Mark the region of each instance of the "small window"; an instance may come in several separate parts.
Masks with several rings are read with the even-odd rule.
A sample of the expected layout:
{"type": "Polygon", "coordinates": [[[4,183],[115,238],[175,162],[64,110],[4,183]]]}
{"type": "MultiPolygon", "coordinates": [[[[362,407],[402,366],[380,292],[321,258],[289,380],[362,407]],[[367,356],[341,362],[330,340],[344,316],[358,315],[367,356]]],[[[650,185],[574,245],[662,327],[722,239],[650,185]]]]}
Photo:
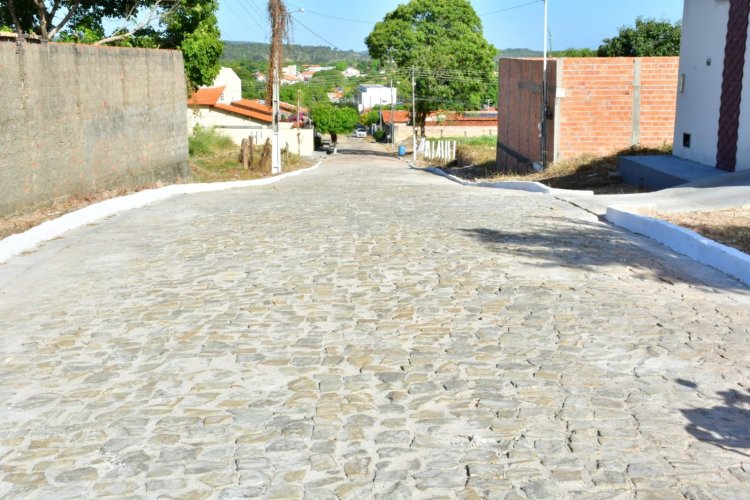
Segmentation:
{"type": "Polygon", "coordinates": [[[692,147],[691,146],[691,134],[687,133],[684,133],[683,136],[683,147],[688,148],[692,147]]]}

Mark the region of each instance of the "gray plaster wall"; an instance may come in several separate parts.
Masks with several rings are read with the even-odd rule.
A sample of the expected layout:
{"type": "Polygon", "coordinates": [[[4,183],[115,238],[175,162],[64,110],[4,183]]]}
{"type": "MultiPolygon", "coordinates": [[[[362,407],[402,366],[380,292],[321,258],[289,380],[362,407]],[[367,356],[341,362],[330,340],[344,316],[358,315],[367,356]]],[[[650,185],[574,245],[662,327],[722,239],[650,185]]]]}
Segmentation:
{"type": "Polygon", "coordinates": [[[55,43],[35,44],[0,41],[0,187],[0,216],[47,204],[54,200],[114,188],[132,187],[159,182],[170,182],[189,176],[187,134],[186,91],[182,54],[177,51],[103,47],[55,43]]]}

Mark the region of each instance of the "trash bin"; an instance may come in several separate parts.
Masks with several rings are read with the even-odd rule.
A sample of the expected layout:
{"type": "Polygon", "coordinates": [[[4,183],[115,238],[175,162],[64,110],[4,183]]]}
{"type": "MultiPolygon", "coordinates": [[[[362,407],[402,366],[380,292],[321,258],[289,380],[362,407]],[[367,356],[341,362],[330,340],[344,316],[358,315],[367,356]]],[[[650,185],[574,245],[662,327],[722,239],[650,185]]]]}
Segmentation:
{"type": "Polygon", "coordinates": [[[400,145],[398,149],[398,155],[401,156],[405,156],[406,154],[406,147],[402,145],[400,145]]]}

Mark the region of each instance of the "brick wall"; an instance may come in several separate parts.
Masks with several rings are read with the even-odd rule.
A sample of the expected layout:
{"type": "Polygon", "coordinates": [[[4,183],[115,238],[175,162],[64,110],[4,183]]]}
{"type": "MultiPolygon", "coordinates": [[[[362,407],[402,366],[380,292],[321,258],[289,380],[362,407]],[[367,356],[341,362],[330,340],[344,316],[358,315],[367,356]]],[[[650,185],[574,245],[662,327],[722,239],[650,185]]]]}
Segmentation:
{"type": "Polygon", "coordinates": [[[560,134],[559,147],[555,154],[556,159],[566,159],[588,154],[604,155],[624,149],[634,144],[657,145],[672,141],[676,108],[677,78],[679,59],[675,57],[665,58],[566,58],[561,61],[562,69],[561,87],[565,89],[556,109],[557,128],[560,134]]]}
{"type": "MultiPolygon", "coordinates": [[[[552,161],[588,155],[605,155],[624,149],[633,144],[656,145],[672,141],[676,104],[678,57],[663,58],[566,58],[549,60],[548,69],[548,87],[549,101],[553,114],[547,124],[549,136],[547,148],[548,159],[552,161]]],[[[498,166],[505,167],[537,161],[542,157],[538,126],[541,115],[542,61],[538,59],[500,59],[500,67],[498,145],[498,166]]]]}
{"type": "Polygon", "coordinates": [[[19,44],[0,41],[0,84],[3,94],[0,104],[0,185],[4,186],[0,200],[0,215],[47,204],[56,199],[118,187],[129,187],[188,176],[186,94],[182,55],[174,51],[102,47],[66,44],[19,44]]]}

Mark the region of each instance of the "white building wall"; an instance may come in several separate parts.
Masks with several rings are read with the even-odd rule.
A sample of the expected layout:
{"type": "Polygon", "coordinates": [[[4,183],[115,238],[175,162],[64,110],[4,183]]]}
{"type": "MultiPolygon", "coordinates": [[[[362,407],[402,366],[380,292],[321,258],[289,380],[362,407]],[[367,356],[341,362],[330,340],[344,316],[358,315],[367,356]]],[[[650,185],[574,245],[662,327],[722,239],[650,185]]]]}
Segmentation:
{"type": "Polygon", "coordinates": [[[736,169],[737,171],[750,169],[750,33],[747,42],[747,48],[745,58],[742,99],[740,109],[740,119],[736,169]]]}
{"type": "Polygon", "coordinates": [[[375,108],[381,105],[388,105],[397,102],[397,89],[395,88],[391,91],[390,87],[372,87],[360,92],[359,110],[375,108]]]}
{"type": "Polygon", "coordinates": [[[238,100],[242,98],[241,91],[241,80],[235,72],[230,68],[222,67],[214,81],[212,87],[220,87],[224,85],[225,89],[219,101],[220,103],[227,104],[238,100]]]}
{"type": "MultiPolygon", "coordinates": [[[[256,122],[249,118],[244,118],[240,116],[206,107],[199,108],[188,108],[188,132],[191,133],[196,124],[206,128],[213,128],[218,132],[231,138],[239,146],[243,139],[252,136],[257,143],[263,143],[272,136],[272,130],[269,124],[262,122],[256,122]]],[[[293,153],[308,157],[314,153],[313,129],[300,129],[299,138],[296,129],[292,129],[292,123],[282,121],[279,125],[280,140],[282,149],[287,148],[293,153]]]]}
{"type": "Polygon", "coordinates": [[[680,88],[678,92],[674,144],[674,152],[676,156],[708,165],[715,166],[716,162],[723,65],[729,7],[729,1],[685,0],[684,7],[679,76],[680,88]],[[691,144],[689,148],[683,146],[684,134],[691,134],[691,144]]]}

